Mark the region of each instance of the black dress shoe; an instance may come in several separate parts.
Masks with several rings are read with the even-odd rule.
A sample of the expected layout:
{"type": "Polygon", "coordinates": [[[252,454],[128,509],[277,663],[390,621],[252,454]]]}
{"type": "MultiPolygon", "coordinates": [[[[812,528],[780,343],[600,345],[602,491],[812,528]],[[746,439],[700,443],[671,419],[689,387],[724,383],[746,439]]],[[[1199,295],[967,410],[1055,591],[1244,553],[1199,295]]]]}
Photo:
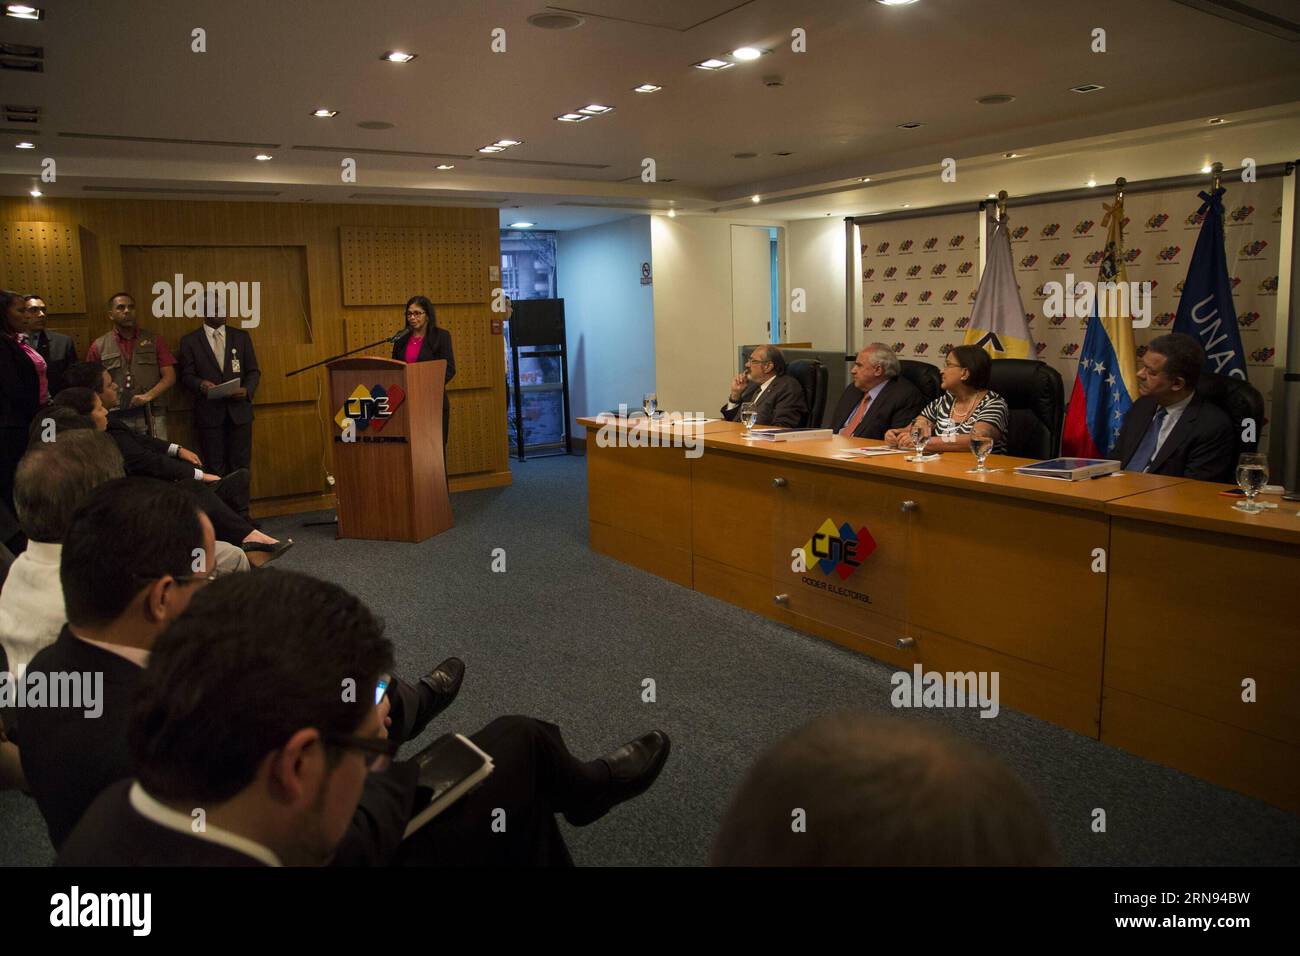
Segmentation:
{"type": "Polygon", "coordinates": [[[616,805],[642,794],[653,784],[666,762],[670,749],[670,740],[664,732],[655,730],[634,741],[629,742],[601,759],[610,769],[610,782],[607,792],[589,807],[564,813],[568,822],[576,826],[586,825],[601,817],[616,805]]]}
{"type": "Polygon", "coordinates": [[[439,664],[434,670],[420,678],[418,688],[420,692],[420,707],[407,739],[418,737],[431,721],[436,716],[448,707],[455,700],[463,681],[466,666],[459,658],[451,657],[439,664]]]}
{"type": "Polygon", "coordinates": [[[259,542],[246,542],[241,545],[241,549],[247,553],[256,552],[269,552],[269,557],[262,564],[278,559],[292,547],[294,543],[292,539],[284,539],[274,544],[259,542]]]}

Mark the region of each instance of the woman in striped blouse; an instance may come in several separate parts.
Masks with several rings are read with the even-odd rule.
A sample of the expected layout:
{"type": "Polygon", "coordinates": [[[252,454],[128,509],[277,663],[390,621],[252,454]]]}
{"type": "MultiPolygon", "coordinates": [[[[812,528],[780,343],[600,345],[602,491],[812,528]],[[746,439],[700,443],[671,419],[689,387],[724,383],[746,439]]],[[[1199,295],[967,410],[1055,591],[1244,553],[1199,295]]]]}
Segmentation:
{"type": "Polygon", "coordinates": [[[992,454],[1005,453],[1009,416],[1009,409],[1005,399],[988,388],[993,361],[982,348],[974,345],[962,345],[951,349],[941,373],[942,394],[927,405],[910,427],[888,430],[884,440],[897,447],[912,448],[911,427],[919,426],[926,435],[939,436],[940,440],[926,444],[926,452],[969,450],[971,433],[990,437],[993,441],[992,454]]]}

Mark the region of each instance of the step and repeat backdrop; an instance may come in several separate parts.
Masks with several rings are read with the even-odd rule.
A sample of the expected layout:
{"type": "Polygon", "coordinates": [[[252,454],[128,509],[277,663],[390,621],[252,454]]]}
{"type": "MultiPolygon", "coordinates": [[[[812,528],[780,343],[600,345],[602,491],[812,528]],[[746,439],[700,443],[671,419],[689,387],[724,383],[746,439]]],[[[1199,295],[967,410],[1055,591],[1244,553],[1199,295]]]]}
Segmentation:
{"type": "MultiPolygon", "coordinates": [[[[859,220],[860,265],[863,281],[863,342],[885,341],[902,357],[942,364],[946,352],[963,341],[978,284],[980,216],[976,211],[881,223],[859,220]]],[[[1099,187],[1095,198],[1013,207],[1008,212],[1012,250],[1023,304],[1039,357],[1061,372],[1068,402],[1088,318],[1045,317],[1046,282],[1096,281],[1105,238],[1103,202],[1111,203],[1113,191],[1099,187]]],[[[1250,380],[1265,397],[1266,409],[1271,409],[1276,336],[1282,191],[1281,177],[1270,177],[1254,183],[1225,180],[1225,243],[1235,304],[1250,380]]],[[[1201,222],[1196,212],[1202,202],[1193,188],[1127,194],[1125,198],[1124,253],[1128,281],[1152,283],[1151,326],[1133,331],[1139,356],[1152,338],[1171,330],[1201,222]]]]}

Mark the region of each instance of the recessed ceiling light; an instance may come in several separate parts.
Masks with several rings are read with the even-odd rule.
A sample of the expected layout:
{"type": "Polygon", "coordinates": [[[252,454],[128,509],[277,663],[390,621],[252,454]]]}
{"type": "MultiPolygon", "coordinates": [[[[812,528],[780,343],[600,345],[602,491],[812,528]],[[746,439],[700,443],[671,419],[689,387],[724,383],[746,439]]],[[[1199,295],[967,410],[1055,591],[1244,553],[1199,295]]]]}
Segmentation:
{"type": "Polygon", "coordinates": [[[598,104],[592,104],[579,109],[577,112],[588,115],[600,115],[612,111],[613,107],[606,106],[598,104]]]}
{"type": "Polygon", "coordinates": [[[773,155],[781,157],[787,157],[793,154],[792,151],[781,151],[773,153],[773,155]]]}
{"type": "Polygon", "coordinates": [[[533,227],[535,224],[532,222],[522,221],[509,224],[509,228],[513,228],[524,229],[533,227]]]}
{"type": "Polygon", "coordinates": [[[1212,172],[1212,167],[1210,164],[1206,164],[1201,168],[1200,172],[1203,174],[1208,174],[1212,172]]]}
{"type": "Polygon", "coordinates": [[[738,159],[749,159],[758,157],[756,152],[738,152],[733,154],[733,158],[738,159]]]}
{"type": "Polygon", "coordinates": [[[407,63],[416,58],[417,54],[412,54],[401,51],[388,51],[381,56],[381,59],[391,62],[402,64],[407,63]]]}
{"type": "Polygon", "coordinates": [[[1015,97],[1010,94],[1000,93],[998,94],[992,94],[977,98],[976,102],[981,105],[1002,105],[1014,101],[1015,97]]]}
{"type": "Polygon", "coordinates": [[[270,161],[273,157],[269,154],[257,154],[254,158],[258,161],[270,161]]]}
{"type": "Polygon", "coordinates": [[[758,195],[754,195],[750,198],[752,202],[757,204],[761,201],[761,197],[758,195]]]}
{"type": "Polygon", "coordinates": [[[43,195],[41,191],[37,188],[30,189],[30,195],[35,198],[39,198],[43,195]]]}
{"type": "Polygon", "coordinates": [[[987,198],[992,199],[996,199],[996,195],[995,193],[991,193],[989,194],[988,194],[987,198]]]}
{"type": "Polygon", "coordinates": [[[454,169],[455,168],[454,164],[438,164],[435,168],[442,171],[454,169]]]}
{"type": "Polygon", "coordinates": [[[1104,87],[1097,84],[1083,84],[1072,88],[1071,89],[1072,92],[1081,93],[1088,93],[1102,90],[1104,87]]]}
{"type": "Polygon", "coordinates": [[[741,47],[731,52],[732,56],[739,60],[746,61],[756,60],[762,56],[762,51],[752,47],[741,47]]]}
{"type": "Polygon", "coordinates": [[[710,58],[703,61],[693,64],[693,66],[700,69],[714,71],[726,69],[736,65],[733,63],[715,58],[710,58]]]}
{"type": "Polygon", "coordinates": [[[1090,178],[1086,183],[1086,187],[1092,188],[1096,186],[1097,184],[1096,180],[1090,178]]]}
{"type": "Polygon", "coordinates": [[[668,218],[675,218],[676,214],[675,209],[670,209],[668,212],[668,218]]]}
{"type": "Polygon", "coordinates": [[[1003,157],[1008,159],[1017,158],[1021,158],[1022,154],[1012,151],[1014,152],[1008,152],[1003,154],[1003,157]]]}
{"type": "Polygon", "coordinates": [[[15,144],[15,148],[22,149],[34,149],[35,145],[33,143],[26,141],[15,144]]]}
{"type": "Polygon", "coordinates": [[[1215,117],[1208,120],[1208,125],[1218,125],[1222,124],[1226,122],[1223,118],[1219,117],[1215,117]]]}
{"type": "Polygon", "coordinates": [[[877,0],[878,3],[888,6],[905,6],[917,2],[917,0],[877,0]]]}
{"type": "Polygon", "coordinates": [[[646,83],[648,84],[642,84],[637,87],[635,87],[633,91],[639,93],[653,93],[661,90],[662,86],[646,83]]]}
{"type": "Polygon", "coordinates": [[[311,115],[318,118],[331,118],[337,115],[339,111],[322,108],[313,111],[311,115]]]}
{"type": "Polygon", "coordinates": [[[865,183],[867,182],[871,182],[870,177],[862,177],[859,181],[865,183]]]}
{"type": "Polygon", "coordinates": [[[530,24],[541,29],[554,30],[568,30],[582,26],[585,21],[582,17],[565,13],[546,12],[532,15],[527,18],[530,24]]]}
{"type": "Polygon", "coordinates": [[[6,4],[4,10],[6,16],[22,19],[31,20],[39,20],[43,18],[44,13],[43,9],[24,4],[6,4]]]}
{"type": "Polygon", "coordinates": [[[502,139],[495,142],[493,145],[500,147],[506,148],[518,145],[520,145],[522,141],[518,141],[510,139],[502,139]]]}
{"type": "Polygon", "coordinates": [[[910,203],[903,203],[902,205],[901,203],[901,208],[908,208],[910,207],[910,203]]]}
{"type": "Polygon", "coordinates": [[[554,117],[558,121],[575,123],[587,121],[593,117],[574,113],[567,113],[554,117]]]}
{"type": "Polygon", "coordinates": [[[478,152],[483,153],[492,153],[504,151],[504,147],[493,145],[478,148],[478,152]]]}
{"type": "Polygon", "coordinates": [[[922,127],[924,124],[917,122],[905,122],[907,123],[898,124],[897,128],[910,130],[922,127]]]}

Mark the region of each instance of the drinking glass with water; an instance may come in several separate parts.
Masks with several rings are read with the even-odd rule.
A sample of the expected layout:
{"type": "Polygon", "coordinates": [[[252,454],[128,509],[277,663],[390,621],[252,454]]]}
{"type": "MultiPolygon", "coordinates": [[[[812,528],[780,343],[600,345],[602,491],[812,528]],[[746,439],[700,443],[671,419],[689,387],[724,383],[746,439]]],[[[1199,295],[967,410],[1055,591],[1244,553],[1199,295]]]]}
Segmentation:
{"type": "Polygon", "coordinates": [[[1244,453],[1240,455],[1236,471],[1237,486],[1247,495],[1247,501],[1234,504],[1235,509],[1248,513],[1257,513],[1264,510],[1263,506],[1254,500],[1267,483],[1268,477],[1268,461],[1266,455],[1255,453],[1244,453]]]}
{"type": "Polygon", "coordinates": [[[988,436],[973,432],[970,436],[970,448],[977,461],[977,467],[968,469],[968,473],[988,473],[992,470],[985,467],[985,460],[991,452],[993,445],[993,439],[988,436]]]}
{"type": "Polygon", "coordinates": [[[752,402],[745,402],[740,407],[740,419],[748,435],[756,423],[758,415],[756,403],[752,402]]]}
{"type": "Polygon", "coordinates": [[[657,413],[657,395],[653,392],[649,392],[644,394],[643,401],[643,411],[647,417],[653,419],[657,413]]]}

